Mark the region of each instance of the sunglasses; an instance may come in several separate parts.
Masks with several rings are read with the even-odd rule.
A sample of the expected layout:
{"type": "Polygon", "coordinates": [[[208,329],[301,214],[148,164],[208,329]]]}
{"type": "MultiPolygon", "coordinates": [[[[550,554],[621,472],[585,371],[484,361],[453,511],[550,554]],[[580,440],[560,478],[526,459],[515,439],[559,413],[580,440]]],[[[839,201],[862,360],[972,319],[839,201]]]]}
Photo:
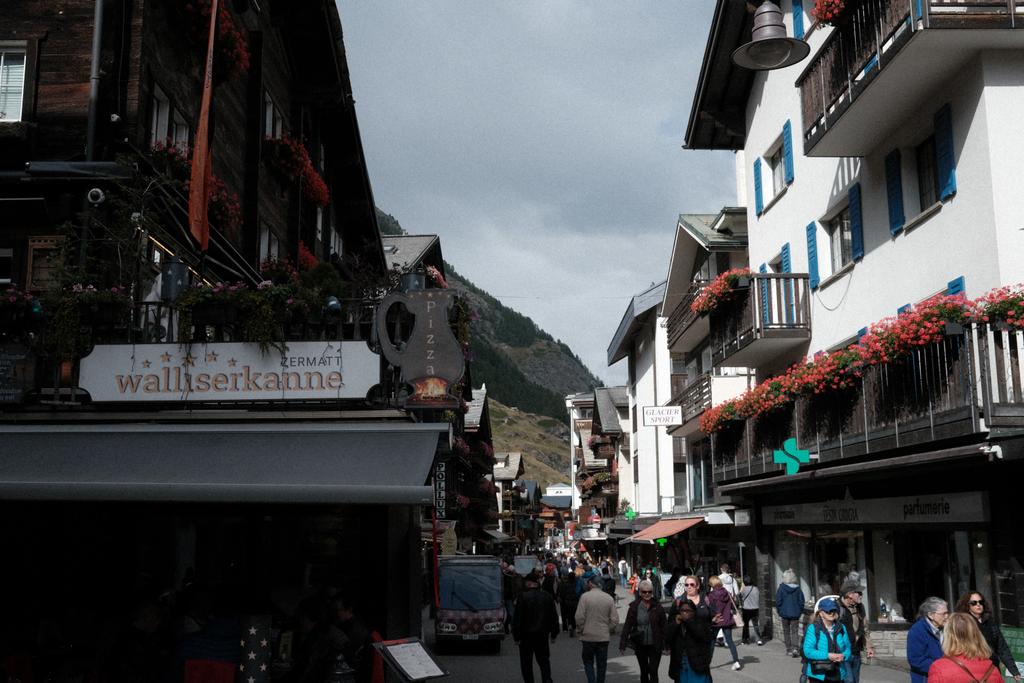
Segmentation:
{"type": "Polygon", "coordinates": [[[986,601],[982,600],[970,600],[969,603],[971,606],[984,605],[986,601]]]}
{"type": "Polygon", "coordinates": [[[688,587],[695,587],[699,584],[695,583],[690,582],[683,584],[688,587]]]}
{"type": "Polygon", "coordinates": [[[653,594],[653,591],[649,590],[641,590],[640,593],[643,594],[653,594]]]}

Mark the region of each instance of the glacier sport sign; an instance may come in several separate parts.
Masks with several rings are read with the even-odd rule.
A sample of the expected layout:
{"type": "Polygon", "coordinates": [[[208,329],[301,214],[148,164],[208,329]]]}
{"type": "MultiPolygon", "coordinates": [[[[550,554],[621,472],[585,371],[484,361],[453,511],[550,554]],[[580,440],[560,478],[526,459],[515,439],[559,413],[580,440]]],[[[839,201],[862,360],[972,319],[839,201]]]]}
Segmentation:
{"type": "Polygon", "coordinates": [[[88,391],[94,402],[172,401],[205,402],[363,399],[380,380],[380,357],[363,342],[314,341],[289,343],[285,353],[272,352],[264,357],[256,344],[230,343],[193,344],[179,349],[176,344],[116,345],[99,345],[81,361],[79,386],[88,391]]]}
{"type": "Polygon", "coordinates": [[[683,425],[682,410],[681,406],[656,406],[654,407],[643,407],[643,426],[662,426],[683,425]]]}

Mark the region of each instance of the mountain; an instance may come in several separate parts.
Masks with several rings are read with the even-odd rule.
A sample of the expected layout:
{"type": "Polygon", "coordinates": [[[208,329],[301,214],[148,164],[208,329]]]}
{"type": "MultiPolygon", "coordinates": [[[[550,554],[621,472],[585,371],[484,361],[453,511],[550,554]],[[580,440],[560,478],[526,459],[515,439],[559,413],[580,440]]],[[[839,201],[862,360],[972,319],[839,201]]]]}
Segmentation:
{"type": "MultiPolygon", "coordinates": [[[[495,453],[522,452],[525,474],[519,479],[538,481],[542,490],[553,484],[570,482],[568,471],[570,455],[570,432],[566,425],[555,419],[510,408],[495,400],[488,398],[493,438],[493,445],[495,453]]],[[[491,385],[487,384],[489,398],[491,394],[491,385]]]]}
{"type": "MultiPolygon", "coordinates": [[[[474,387],[486,383],[489,398],[524,412],[545,416],[567,425],[568,419],[564,399],[566,395],[587,391],[603,384],[583,364],[567,345],[541,329],[529,318],[511,309],[458,274],[453,266],[445,262],[445,277],[450,286],[466,293],[479,317],[471,329],[470,350],[474,357],[471,371],[474,387]]],[[[382,234],[407,234],[396,219],[377,208],[377,219],[382,234]]]]}

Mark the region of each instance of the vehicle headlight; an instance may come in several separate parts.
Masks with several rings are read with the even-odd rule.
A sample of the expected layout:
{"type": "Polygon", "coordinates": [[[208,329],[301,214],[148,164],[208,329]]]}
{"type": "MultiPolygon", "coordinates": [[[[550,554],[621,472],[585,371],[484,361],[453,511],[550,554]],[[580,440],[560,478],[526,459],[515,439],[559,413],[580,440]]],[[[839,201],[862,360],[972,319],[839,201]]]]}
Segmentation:
{"type": "Polygon", "coordinates": [[[442,632],[453,632],[457,631],[457,625],[454,623],[446,622],[438,624],[438,629],[442,632]]]}
{"type": "Polygon", "coordinates": [[[491,632],[502,631],[504,627],[503,622],[496,622],[485,624],[483,628],[485,632],[491,632]]]}

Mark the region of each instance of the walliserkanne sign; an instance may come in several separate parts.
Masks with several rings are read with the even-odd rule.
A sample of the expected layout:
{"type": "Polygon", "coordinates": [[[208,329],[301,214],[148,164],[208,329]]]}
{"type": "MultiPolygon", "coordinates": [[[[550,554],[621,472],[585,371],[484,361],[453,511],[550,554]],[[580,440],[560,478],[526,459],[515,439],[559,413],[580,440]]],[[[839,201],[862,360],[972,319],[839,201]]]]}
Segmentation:
{"type": "Polygon", "coordinates": [[[256,344],[232,343],[195,344],[178,349],[177,345],[99,345],[81,360],[79,386],[86,390],[94,402],[175,401],[264,401],[362,399],[380,380],[380,357],[363,342],[316,341],[289,343],[286,352],[262,355],[256,344]]]}

